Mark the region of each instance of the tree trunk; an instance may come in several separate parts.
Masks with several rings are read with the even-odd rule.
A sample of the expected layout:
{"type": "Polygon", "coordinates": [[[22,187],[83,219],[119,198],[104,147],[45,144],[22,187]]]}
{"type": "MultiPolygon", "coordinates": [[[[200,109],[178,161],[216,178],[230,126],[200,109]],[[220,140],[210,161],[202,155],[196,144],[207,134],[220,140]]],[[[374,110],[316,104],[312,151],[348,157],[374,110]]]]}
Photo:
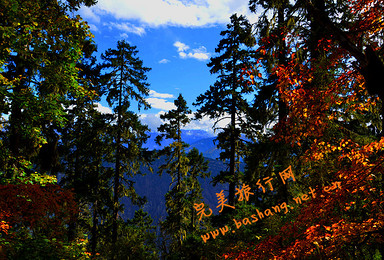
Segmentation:
{"type": "Polygon", "coordinates": [[[116,154],[114,183],[114,187],[113,210],[113,215],[112,238],[112,243],[114,244],[117,242],[118,224],[117,225],[118,219],[119,194],[120,182],[120,165],[121,167],[120,158],[120,153],[121,137],[122,133],[121,130],[122,98],[123,93],[122,92],[122,82],[123,64],[123,60],[121,64],[120,79],[119,93],[118,110],[117,131],[116,144],[116,154]]]}
{"type": "Polygon", "coordinates": [[[234,206],[235,206],[235,190],[238,179],[238,178],[235,166],[236,156],[236,150],[235,152],[236,146],[235,134],[236,126],[236,97],[237,99],[236,90],[236,76],[235,72],[236,60],[235,54],[232,63],[232,98],[231,111],[230,134],[230,176],[233,177],[233,182],[232,180],[229,184],[229,197],[228,201],[229,205],[234,206]]]}
{"type": "Polygon", "coordinates": [[[98,200],[96,200],[93,205],[93,220],[91,234],[92,232],[91,248],[92,258],[94,258],[96,257],[97,239],[97,234],[98,216],[97,218],[98,210],[98,200]]]}

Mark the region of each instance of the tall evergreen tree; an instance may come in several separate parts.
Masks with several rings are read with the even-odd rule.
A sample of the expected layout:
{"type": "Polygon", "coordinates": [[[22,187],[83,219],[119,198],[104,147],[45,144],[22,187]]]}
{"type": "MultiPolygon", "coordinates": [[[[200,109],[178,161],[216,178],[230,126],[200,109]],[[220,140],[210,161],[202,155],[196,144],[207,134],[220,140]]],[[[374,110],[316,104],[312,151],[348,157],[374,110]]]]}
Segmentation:
{"type": "Polygon", "coordinates": [[[65,229],[72,226],[75,221],[77,209],[71,197],[71,193],[62,193],[57,187],[45,187],[55,178],[44,174],[56,174],[59,170],[59,159],[58,146],[63,143],[62,135],[69,115],[65,111],[69,102],[82,99],[89,106],[93,92],[88,84],[84,84],[82,76],[78,72],[80,59],[89,54],[87,48],[91,46],[91,34],[88,26],[80,17],[72,14],[83,4],[89,6],[96,3],[92,0],[48,1],[31,1],[9,0],[0,3],[0,103],[0,117],[7,113],[9,117],[0,135],[0,177],[2,181],[11,180],[22,187],[24,185],[28,193],[39,194],[36,201],[28,195],[13,194],[14,198],[28,198],[30,212],[33,208],[41,209],[27,225],[21,217],[15,226],[25,227],[25,231],[17,232],[22,236],[18,237],[14,236],[10,242],[10,248],[18,248],[16,254],[9,253],[9,258],[69,258],[75,255],[73,236],[66,237],[63,233],[55,233],[52,240],[44,235],[55,232],[55,226],[47,233],[44,229],[29,227],[30,223],[42,223],[46,221],[58,227],[65,218],[67,205],[71,205],[72,211],[71,221],[67,222],[65,229]],[[61,193],[66,197],[59,200],[54,198],[61,193]],[[31,179],[27,185],[23,183],[26,177],[31,179]],[[55,250],[58,245],[65,250],[55,250]],[[48,193],[51,188],[54,193],[48,193]],[[69,254],[63,254],[67,249],[69,254]],[[46,209],[44,203],[49,204],[46,209]],[[61,212],[55,210],[59,207],[61,212]],[[43,174],[37,174],[36,170],[43,174]],[[18,241],[22,241],[18,246],[18,241]],[[56,218],[60,219],[57,223],[56,218]]]}
{"type": "Polygon", "coordinates": [[[166,219],[161,225],[164,232],[171,236],[170,248],[174,257],[182,255],[181,247],[187,236],[187,231],[194,231],[196,223],[195,212],[193,205],[201,200],[201,190],[197,177],[207,177],[207,163],[199,152],[195,149],[187,154],[185,150],[188,146],[181,138],[181,129],[191,121],[188,116],[191,112],[187,105],[181,93],[174,102],[176,108],[171,110],[160,116],[166,122],[157,129],[161,134],[158,136],[156,141],[160,144],[163,138],[174,140],[171,144],[162,149],[159,153],[159,156],[165,156],[167,162],[159,168],[160,174],[165,171],[172,177],[172,182],[170,185],[170,190],[166,195],[166,207],[168,215],[166,219]]]}
{"type": "Polygon", "coordinates": [[[125,222],[121,221],[119,224],[119,229],[123,230],[121,231],[117,243],[116,247],[112,248],[106,248],[108,251],[103,254],[108,259],[116,258],[119,259],[125,259],[154,260],[159,259],[158,250],[157,251],[155,240],[156,242],[156,226],[151,225],[153,221],[147,212],[146,212],[141,208],[138,210],[136,210],[133,218],[125,222]]]}
{"type": "MultiPolygon", "coordinates": [[[[79,215],[78,221],[74,224],[68,227],[68,232],[70,240],[74,238],[75,232],[79,231],[90,234],[91,240],[91,249],[92,255],[96,254],[97,245],[100,240],[100,222],[107,219],[108,215],[104,209],[112,208],[110,186],[111,171],[105,164],[105,160],[111,156],[113,144],[111,137],[107,135],[109,126],[113,119],[111,114],[104,114],[97,111],[95,102],[99,102],[102,95],[103,77],[101,73],[101,66],[96,63],[96,58],[93,54],[97,47],[90,43],[84,52],[84,58],[76,65],[79,69],[79,83],[91,91],[93,96],[75,97],[70,97],[68,101],[63,104],[66,109],[66,122],[64,127],[56,130],[61,136],[59,147],[60,159],[61,163],[60,172],[64,175],[61,179],[61,184],[69,188],[73,189],[76,195],[76,199],[83,213],[79,215]]],[[[46,154],[50,151],[43,146],[40,153],[43,161],[46,154]]]]}
{"type": "Polygon", "coordinates": [[[187,213],[188,209],[184,197],[187,191],[187,188],[184,181],[185,178],[189,169],[188,162],[189,162],[184,149],[189,146],[181,140],[181,129],[190,122],[188,115],[192,112],[187,106],[186,102],[181,93],[174,102],[176,108],[171,110],[159,117],[167,122],[159,126],[158,130],[161,134],[156,139],[157,143],[160,144],[163,138],[174,140],[171,144],[162,149],[159,153],[159,156],[166,156],[166,163],[159,168],[161,174],[165,171],[172,177],[172,181],[170,185],[170,190],[166,195],[166,207],[168,215],[162,226],[166,233],[171,235],[172,239],[171,248],[174,250],[180,249],[182,242],[186,237],[186,231],[187,213]]]}
{"type": "Polygon", "coordinates": [[[140,123],[138,116],[129,110],[132,100],[137,102],[139,110],[143,105],[145,109],[150,107],[145,98],[149,92],[146,74],[150,69],[143,66],[143,62],[137,56],[138,52],[135,46],[130,45],[124,41],[117,42],[117,49],[108,49],[102,56],[109,80],[106,85],[107,97],[107,101],[116,115],[115,124],[112,125],[110,134],[114,137],[114,143],[115,147],[114,156],[115,171],[114,176],[113,217],[112,238],[112,242],[116,243],[118,235],[118,226],[119,200],[122,196],[129,196],[136,204],[138,197],[134,190],[133,183],[124,177],[131,176],[139,171],[140,163],[147,159],[142,148],[142,144],[146,141],[148,128],[140,123]],[[124,180],[127,187],[122,185],[124,180]]]}
{"type": "Polygon", "coordinates": [[[209,64],[211,74],[219,74],[215,83],[210,89],[196,99],[195,105],[200,106],[197,112],[197,119],[205,115],[216,120],[216,124],[225,117],[230,117],[230,123],[226,126],[224,130],[228,134],[219,136],[218,140],[221,146],[226,151],[221,155],[221,159],[229,160],[229,172],[225,173],[224,181],[229,182],[229,192],[228,201],[229,205],[234,205],[235,193],[235,187],[239,181],[239,175],[235,165],[239,163],[238,157],[241,153],[238,148],[242,146],[241,132],[243,133],[241,126],[245,124],[244,120],[244,114],[247,111],[248,103],[245,96],[253,91],[252,82],[243,78],[244,70],[250,68],[253,64],[252,48],[255,44],[255,39],[252,34],[252,26],[244,16],[238,16],[235,14],[231,16],[231,23],[227,25],[227,30],[220,32],[223,37],[215,50],[220,56],[212,58],[209,64]]]}

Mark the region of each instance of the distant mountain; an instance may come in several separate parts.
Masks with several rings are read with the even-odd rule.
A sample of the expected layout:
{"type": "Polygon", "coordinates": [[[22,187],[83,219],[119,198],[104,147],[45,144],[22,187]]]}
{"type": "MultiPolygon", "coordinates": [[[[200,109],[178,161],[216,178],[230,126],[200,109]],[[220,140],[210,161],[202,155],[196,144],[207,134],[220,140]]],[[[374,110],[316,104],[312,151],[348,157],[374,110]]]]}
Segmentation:
{"type": "Polygon", "coordinates": [[[220,152],[221,150],[217,148],[214,142],[214,139],[217,137],[210,137],[212,138],[207,138],[201,139],[189,145],[191,146],[186,149],[188,151],[187,152],[193,148],[197,148],[199,151],[199,152],[203,153],[204,157],[215,159],[218,159],[220,154],[220,152]]]}
{"type": "MultiPolygon", "coordinates": [[[[188,151],[195,147],[201,152],[202,152],[205,157],[215,159],[219,157],[220,151],[216,147],[213,141],[216,137],[213,134],[203,130],[182,130],[182,133],[181,137],[184,142],[191,146],[186,150],[188,151]]],[[[159,133],[149,133],[149,138],[146,143],[143,147],[152,150],[158,150],[170,144],[173,140],[163,139],[163,140],[160,146],[156,144],[155,140],[159,133]]]]}
{"type": "MultiPolygon", "coordinates": [[[[169,190],[171,179],[169,175],[165,173],[160,177],[158,173],[158,168],[164,163],[165,159],[164,157],[153,162],[152,166],[153,170],[152,174],[148,169],[143,167],[141,170],[145,175],[137,175],[131,180],[135,182],[134,186],[136,191],[140,196],[145,196],[147,199],[147,203],[144,207],[144,210],[148,212],[154,220],[154,224],[157,224],[159,220],[164,220],[167,215],[165,205],[165,195],[169,190]]],[[[216,194],[223,190],[227,192],[228,188],[228,184],[219,184],[214,187],[211,183],[212,178],[222,171],[226,170],[226,166],[223,162],[209,158],[205,158],[209,161],[209,167],[208,171],[211,171],[211,177],[199,180],[202,188],[203,201],[213,210],[214,214],[218,212],[217,205],[217,198],[216,194]]],[[[123,203],[125,204],[125,211],[123,217],[124,219],[128,218],[132,218],[135,211],[139,208],[131,205],[129,199],[123,199],[123,203]]]]}

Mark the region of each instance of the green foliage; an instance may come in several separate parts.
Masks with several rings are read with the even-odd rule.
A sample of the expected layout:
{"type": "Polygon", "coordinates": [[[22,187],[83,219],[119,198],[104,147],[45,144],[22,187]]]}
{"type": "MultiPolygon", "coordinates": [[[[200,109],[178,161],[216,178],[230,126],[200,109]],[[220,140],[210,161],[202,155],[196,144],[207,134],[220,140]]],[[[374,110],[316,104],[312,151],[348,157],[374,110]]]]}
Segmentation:
{"type": "Polygon", "coordinates": [[[187,124],[190,120],[188,117],[189,110],[185,101],[181,94],[180,94],[174,102],[176,109],[172,109],[160,117],[167,122],[159,126],[158,130],[161,134],[156,140],[159,144],[164,136],[168,139],[174,140],[174,142],[164,148],[159,152],[159,156],[164,155],[167,157],[167,162],[159,168],[161,174],[165,169],[172,178],[172,182],[170,185],[170,190],[166,195],[166,207],[168,215],[165,221],[161,223],[161,227],[171,238],[171,242],[170,246],[171,250],[177,252],[186,236],[186,228],[189,216],[188,212],[187,202],[185,199],[185,195],[189,190],[184,181],[187,175],[189,168],[188,164],[189,160],[186,156],[185,149],[187,146],[181,139],[181,128],[187,124]]]}
{"type": "Polygon", "coordinates": [[[21,176],[16,177],[12,179],[4,179],[6,178],[1,179],[2,183],[0,183],[1,184],[3,185],[8,184],[20,184],[18,183],[27,184],[37,184],[41,186],[44,186],[48,184],[56,184],[57,180],[55,176],[51,176],[42,174],[36,172],[29,175],[30,176],[25,176],[25,173],[21,176]]]}
{"type": "Polygon", "coordinates": [[[141,209],[136,211],[133,219],[126,222],[120,222],[119,224],[121,228],[120,234],[116,243],[114,244],[110,244],[105,248],[101,248],[101,251],[104,251],[102,255],[106,256],[109,259],[115,258],[120,259],[140,259],[144,260],[149,259],[159,259],[158,252],[155,242],[156,238],[156,234],[155,231],[156,227],[152,225],[152,220],[150,216],[145,212],[141,209]]]}
{"type": "MultiPolygon", "coordinates": [[[[117,235],[117,221],[117,213],[123,209],[118,200],[127,195],[138,205],[144,201],[136,194],[130,177],[138,172],[141,164],[149,161],[147,153],[140,147],[147,138],[147,127],[142,125],[137,115],[128,110],[132,101],[145,108],[150,107],[144,98],[149,91],[145,73],[149,71],[136,56],[137,49],[124,42],[119,42],[117,50],[109,50],[101,57],[105,62],[101,67],[93,55],[96,50],[89,27],[80,17],[72,14],[82,5],[91,6],[97,2],[93,0],[44,1],[29,1],[8,0],[0,2],[0,110],[0,175],[1,191],[10,195],[1,198],[0,221],[1,250],[6,249],[9,259],[88,259],[90,253],[86,253],[85,248],[90,248],[94,257],[112,237],[117,235]],[[116,113],[112,115],[100,114],[93,105],[104,95],[116,113]],[[60,174],[60,185],[71,188],[75,194],[55,190],[56,174],[60,174]],[[9,202],[12,198],[19,208],[11,210],[9,202]],[[115,193],[111,192],[111,178],[115,179],[115,193]],[[115,175],[113,169],[105,162],[115,162],[115,175]],[[23,199],[30,211],[23,211],[23,199]],[[8,114],[10,120],[4,121],[3,114],[8,114]],[[33,196],[41,194],[40,202],[33,196]],[[74,207],[74,196],[79,207],[74,207]],[[83,239],[84,233],[92,240],[83,239]],[[51,195],[52,188],[57,193],[51,195]],[[65,224],[61,225],[60,218],[65,224]]],[[[135,252],[130,253],[133,259],[157,259],[154,247],[154,234],[147,215],[139,211],[132,223],[124,223],[120,245],[130,246],[135,252]],[[145,234],[143,239],[140,233],[145,234]]]]}
{"type": "Polygon", "coordinates": [[[128,109],[132,100],[138,102],[139,109],[143,105],[145,109],[150,107],[145,98],[149,92],[146,73],[150,71],[150,68],[143,67],[143,62],[137,57],[138,51],[135,46],[132,46],[128,43],[124,41],[118,41],[117,45],[117,49],[109,49],[101,56],[104,61],[103,68],[107,70],[108,81],[105,86],[108,91],[107,94],[107,100],[110,106],[115,106],[115,113],[121,113],[128,109]]]}
{"type": "Polygon", "coordinates": [[[191,111],[187,106],[187,104],[185,100],[180,93],[178,97],[174,102],[176,108],[169,111],[165,114],[160,115],[160,118],[169,122],[161,125],[158,130],[161,134],[157,137],[156,141],[159,145],[163,138],[176,140],[180,142],[181,140],[181,127],[187,125],[190,121],[187,115],[191,113],[191,111]]]}
{"type": "Polygon", "coordinates": [[[132,100],[136,101],[140,110],[143,105],[145,109],[150,107],[145,98],[149,92],[146,74],[150,69],[143,66],[143,62],[136,56],[138,52],[135,46],[131,46],[124,41],[117,42],[117,49],[109,49],[101,56],[104,62],[103,67],[107,72],[106,76],[107,80],[105,84],[107,92],[106,100],[112,106],[116,116],[116,124],[111,124],[107,133],[113,138],[114,144],[114,155],[107,160],[114,163],[113,214],[112,240],[114,244],[117,240],[118,232],[118,225],[119,199],[124,196],[130,197],[133,203],[142,203],[139,197],[135,192],[132,181],[128,180],[125,176],[130,177],[138,172],[141,164],[148,164],[149,159],[141,145],[148,139],[147,133],[148,127],[141,124],[138,116],[129,110],[132,100]]]}
{"type": "Polygon", "coordinates": [[[168,215],[164,221],[160,224],[162,231],[164,234],[166,247],[162,252],[172,259],[176,259],[184,256],[186,252],[181,250],[188,236],[198,231],[201,227],[195,213],[194,204],[200,202],[202,198],[200,185],[197,177],[206,177],[210,175],[207,173],[208,165],[203,156],[197,149],[192,149],[187,155],[184,149],[188,146],[181,139],[181,130],[190,120],[187,115],[191,112],[188,108],[185,100],[180,94],[174,102],[176,108],[171,110],[160,117],[167,121],[157,129],[161,133],[157,139],[159,145],[164,136],[168,139],[174,140],[171,144],[162,149],[158,154],[160,156],[166,156],[167,162],[159,168],[160,174],[165,170],[172,178],[172,182],[170,185],[170,190],[166,195],[166,208],[168,215]]]}
{"type": "Polygon", "coordinates": [[[18,259],[30,259],[43,260],[50,259],[48,260],[74,259],[78,259],[82,260],[87,259],[91,259],[88,252],[86,252],[86,240],[82,239],[70,243],[66,242],[58,241],[56,238],[50,239],[43,237],[19,237],[12,242],[11,247],[5,247],[7,253],[7,257],[9,260],[18,259]]]}
{"type": "Polygon", "coordinates": [[[9,114],[9,119],[4,128],[6,132],[2,133],[0,145],[2,150],[0,171],[5,172],[7,179],[24,173],[23,160],[31,161],[38,154],[41,147],[49,141],[43,129],[53,125],[61,125],[65,122],[62,104],[68,95],[77,96],[83,96],[88,94],[88,90],[79,84],[76,64],[81,57],[84,44],[92,37],[86,24],[79,16],[70,17],[69,13],[77,6],[85,2],[89,5],[93,1],[71,1],[71,5],[58,1],[23,1],[11,0],[0,2],[0,40],[2,44],[0,48],[0,62],[1,66],[0,81],[0,115],[9,114]]]}
{"type": "Polygon", "coordinates": [[[256,41],[253,28],[244,16],[232,15],[212,58],[208,64],[211,74],[217,74],[217,80],[206,92],[197,97],[197,119],[207,116],[214,119],[220,157],[230,167],[213,179],[214,183],[229,183],[229,204],[237,206],[235,210],[200,220],[195,206],[203,203],[199,179],[209,177],[207,161],[197,149],[186,152],[188,146],[181,138],[181,131],[190,121],[191,112],[181,93],[174,102],[176,108],[160,116],[164,123],[159,128],[158,145],[165,137],[173,142],[156,154],[167,159],[158,172],[170,174],[172,180],[165,196],[167,216],[161,223],[161,254],[156,246],[156,229],[149,215],[140,208],[132,219],[125,221],[120,217],[125,210],[121,198],[128,197],[134,204],[142,206],[145,200],[136,193],[132,178],[152,159],[142,146],[147,139],[148,127],[141,124],[139,116],[130,110],[132,105],[147,109],[149,89],[146,74],[150,71],[137,56],[137,48],[124,41],[118,41],[116,49],[108,49],[101,57],[104,63],[98,65],[88,25],[72,13],[84,5],[95,5],[95,0],[39,1],[3,0],[0,4],[0,257],[5,254],[8,259],[128,259],[157,259],[161,256],[167,259],[220,259],[225,252],[239,252],[240,258],[251,258],[248,251],[259,247],[259,252],[284,253],[300,251],[310,254],[307,249],[316,246],[309,259],[326,256],[348,258],[382,259],[382,215],[380,206],[383,188],[381,150],[384,119],[382,105],[370,96],[384,100],[384,92],[380,89],[383,71],[381,28],[371,28],[381,24],[382,5],[371,4],[368,15],[359,21],[363,1],[324,1],[250,0],[250,10],[263,9],[256,27],[259,50],[255,50],[256,41]],[[260,210],[291,200],[309,187],[323,187],[343,176],[343,193],[326,195],[326,201],[297,206],[287,214],[277,213],[253,225],[245,220],[260,210]],[[254,193],[249,201],[235,201],[238,184],[248,184],[254,193]],[[282,183],[278,174],[290,165],[294,170],[296,182],[282,183]],[[104,96],[114,114],[101,114],[94,107],[104,96]],[[227,225],[228,232],[204,242],[202,236],[227,225]],[[274,178],[273,189],[263,193],[259,186],[267,178],[274,178]],[[229,117],[230,123],[220,129],[219,123],[229,117]],[[240,162],[246,162],[246,172],[240,172],[240,162]],[[234,220],[242,222],[241,229],[234,226],[234,220]],[[57,184],[56,174],[60,174],[60,188],[57,184]],[[295,100],[288,95],[296,92],[295,100]]]}

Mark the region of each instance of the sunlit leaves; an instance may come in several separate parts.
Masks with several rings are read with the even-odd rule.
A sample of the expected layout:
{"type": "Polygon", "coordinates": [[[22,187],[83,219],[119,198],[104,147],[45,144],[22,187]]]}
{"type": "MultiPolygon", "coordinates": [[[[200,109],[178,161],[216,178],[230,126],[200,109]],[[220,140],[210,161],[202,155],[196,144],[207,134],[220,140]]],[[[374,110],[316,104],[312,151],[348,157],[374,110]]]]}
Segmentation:
{"type": "Polygon", "coordinates": [[[284,31],[287,48],[286,63],[274,63],[269,59],[278,57],[274,52],[280,32],[264,35],[258,50],[261,62],[271,65],[270,70],[276,78],[279,94],[288,108],[287,119],[275,125],[273,140],[287,143],[297,152],[294,156],[296,163],[303,168],[301,181],[314,187],[321,188],[333,181],[340,181],[342,189],[336,192],[316,192],[316,198],[298,210],[293,222],[287,222],[282,226],[278,235],[266,237],[247,251],[232,255],[242,259],[256,258],[283,259],[314,257],[337,258],[366,257],[363,252],[368,252],[372,256],[372,251],[379,250],[384,241],[382,233],[384,225],[383,218],[382,180],[384,139],[379,134],[382,129],[382,94],[379,89],[382,83],[380,77],[382,62],[375,58],[382,56],[383,6],[381,1],[372,0],[334,1],[303,1],[307,4],[301,6],[298,1],[296,7],[311,14],[307,17],[303,16],[288,32],[284,31]],[[315,22],[329,29],[316,35],[315,22]],[[341,15],[341,7],[348,11],[341,15]]]}
{"type": "MultiPolygon", "coordinates": [[[[17,167],[22,171],[22,165],[17,165],[21,155],[25,159],[30,160],[37,155],[41,147],[46,143],[48,138],[43,130],[49,125],[63,126],[65,119],[62,105],[69,95],[73,97],[80,97],[88,94],[88,89],[79,83],[77,63],[82,56],[85,43],[92,38],[88,25],[78,16],[73,16],[68,13],[75,8],[61,1],[26,1],[9,0],[0,2],[0,73],[0,96],[1,102],[0,113],[8,114],[9,121],[5,126],[8,141],[3,144],[4,158],[2,168],[8,167],[7,174],[10,175],[9,166],[17,167]]],[[[70,1],[76,5],[80,5],[83,1],[70,1]]]]}

